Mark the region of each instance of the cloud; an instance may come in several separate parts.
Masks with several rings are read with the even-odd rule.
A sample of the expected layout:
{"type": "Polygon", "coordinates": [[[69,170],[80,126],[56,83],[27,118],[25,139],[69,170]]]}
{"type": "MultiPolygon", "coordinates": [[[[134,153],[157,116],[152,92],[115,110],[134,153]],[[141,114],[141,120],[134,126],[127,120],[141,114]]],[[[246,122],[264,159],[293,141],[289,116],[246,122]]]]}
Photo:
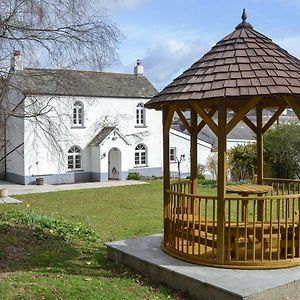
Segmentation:
{"type": "Polygon", "coordinates": [[[155,87],[159,90],[163,89],[167,85],[206,53],[210,49],[209,43],[198,40],[189,40],[170,39],[156,43],[155,46],[149,47],[143,51],[144,55],[140,56],[135,56],[131,59],[130,63],[114,65],[108,69],[113,72],[129,73],[133,73],[133,68],[136,63],[135,59],[137,58],[141,59],[145,75],[155,87]]]}
{"type": "Polygon", "coordinates": [[[142,60],[142,63],[145,69],[145,74],[154,85],[160,90],[178,76],[186,69],[190,66],[197,60],[201,58],[207,48],[198,41],[181,41],[172,39],[163,42],[159,44],[155,47],[147,50],[146,55],[142,60]]]}

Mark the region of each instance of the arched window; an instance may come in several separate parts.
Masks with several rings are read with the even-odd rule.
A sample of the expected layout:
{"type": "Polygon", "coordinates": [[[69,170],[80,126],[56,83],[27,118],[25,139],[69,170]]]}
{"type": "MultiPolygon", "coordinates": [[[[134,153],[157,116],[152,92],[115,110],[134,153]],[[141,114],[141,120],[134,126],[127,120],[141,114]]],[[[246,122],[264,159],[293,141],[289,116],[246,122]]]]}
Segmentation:
{"type": "Polygon", "coordinates": [[[82,168],[81,150],[78,146],[72,146],[68,151],[68,169],[71,170],[77,170],[82,168]]]}
{"type": "Polygon", "coordinates": [[[145,126],[146,122],[145,117],[145,110],[144,105],[143,103],[139,103],[136,108],[136,125],[139,126],[145,126]]]}
{"type": "Polygon", "coordinates": [[[138,144],[135,149],[135,165],[140,166],[146,166],[147,164],[147,149],[145,145],[143,144],[138,144]]]}
{"type": "Polygon", "coordinates": [[[78,101],[76,101],[73,106],[73,125],[76,126],[83,126],[84,120],[84,107],[82,102],[78,101]]]}

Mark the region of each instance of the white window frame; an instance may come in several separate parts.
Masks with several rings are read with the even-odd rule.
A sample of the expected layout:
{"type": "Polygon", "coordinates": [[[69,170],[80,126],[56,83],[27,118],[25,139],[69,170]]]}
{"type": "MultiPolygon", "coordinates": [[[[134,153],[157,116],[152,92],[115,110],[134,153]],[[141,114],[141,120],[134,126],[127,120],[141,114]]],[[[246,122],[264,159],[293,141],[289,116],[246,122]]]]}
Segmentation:
{"type": "Polygon", "coordinates": [[[135,148],[135,153],[134,158],[135,162],[135,166],[147,166],[148,158],[148,152],[147,148],[145,144],[139,143],[135,148]]]}
{"type": "Polygon", "coordinates": [[[82,102],[81,101],[77,101],[73,104],[72,115],[72,126],[75,127],[84,127],[84,106],[82,102]]]}
{"type": "Polygon", "coordinates": [[[136,107],[136,127],[145,127],[146,125],[146,113],[144,105],[144,103],[138,103],[138,105],[136,107]]]}
{"type": "Polygon", "coordinates": [[[169,153],[170,157],[170,162],[174,163],[175,162],[177,161],[176,157],[177,153],[177,148],[175,147],[170,147],[170,155],[169,153]],[[173,154],[172,152],[173,150],[173,154]]]}
{"type": "Polygon", "coordinates": [[[80,147],[73,145],[75,146],[70,147],[67,154],[67,166],[69,171],[83,170],[82,169],[82,152],[80,148],[80,147]]]}

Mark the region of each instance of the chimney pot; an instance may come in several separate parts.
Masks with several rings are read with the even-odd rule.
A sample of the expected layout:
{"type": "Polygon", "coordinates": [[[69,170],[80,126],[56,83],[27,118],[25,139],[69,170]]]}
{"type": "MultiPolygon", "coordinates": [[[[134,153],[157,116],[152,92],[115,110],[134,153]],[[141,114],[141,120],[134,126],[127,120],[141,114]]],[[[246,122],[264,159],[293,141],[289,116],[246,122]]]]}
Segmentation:
{"type": "Polygon", "coordinates": [[[15,71],[19,71],[24,69],[23,66],[23,59],[21,53],[21,51],[19,50],[14,50],[11,60],[11,70],[15,71]]]}
{"type": "Polygon", "coordinates": [[[144,69],[141,63],[141,60],[139,59],[138,58],[136,66],[134,68],[134,72],[135,76],[140,77],[142,77],[144,74],[144,69]]]}

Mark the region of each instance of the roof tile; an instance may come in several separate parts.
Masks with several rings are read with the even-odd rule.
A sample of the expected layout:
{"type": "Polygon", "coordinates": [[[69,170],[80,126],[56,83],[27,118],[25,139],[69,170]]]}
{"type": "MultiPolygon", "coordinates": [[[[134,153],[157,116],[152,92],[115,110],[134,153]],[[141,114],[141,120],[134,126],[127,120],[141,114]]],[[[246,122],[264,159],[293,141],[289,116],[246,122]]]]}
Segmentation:
{"type": "Polygon", "coordinates": [[[265,86],[276,85],[274,81],[271,77],[262,77],[260,78],[259,79],[259,80],[261,84],[261,85],[265,86]]]}
{"type": "Polygon", "coordinates": [[[104,72],[72,70],[68,69],[25,69],[13,75],[15,81],[14,85],[18,87],[24,94],[31,95],[50,95],[71,96],[94,97],[109,97],[132,98],[150,98],[157,94],[157,91],[145,77],[138,77],[133,74],[125,74],[104,72]]]}

